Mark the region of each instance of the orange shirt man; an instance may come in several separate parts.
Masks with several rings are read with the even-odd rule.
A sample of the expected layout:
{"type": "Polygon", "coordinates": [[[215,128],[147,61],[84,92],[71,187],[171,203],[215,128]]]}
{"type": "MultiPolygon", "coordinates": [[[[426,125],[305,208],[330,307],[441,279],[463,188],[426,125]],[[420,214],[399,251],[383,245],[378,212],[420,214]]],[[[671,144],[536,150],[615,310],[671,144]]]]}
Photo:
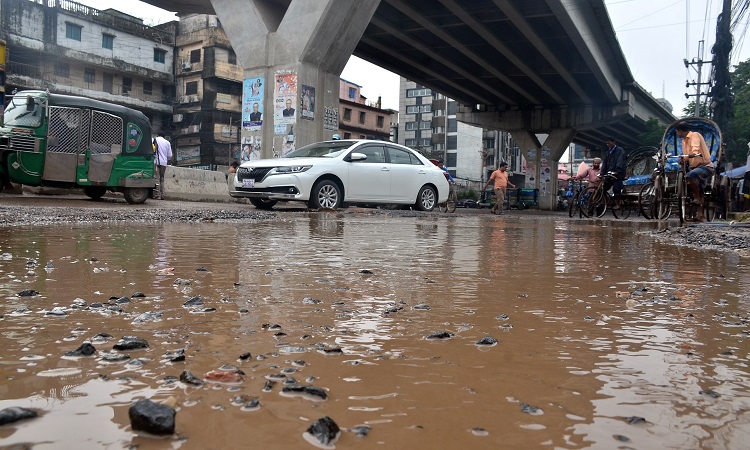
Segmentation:
{"type": "Polygon", "coordinates": [[[503,162],[498,166],[498,169],[493,172],[483,189],[486,190],[490,183],[494,181],[494,189],[496,196],[496,204],[491,209],[492,214],[502,214],[503,204],[506,197],[506,191],[508,186],[515,188],[517,187],[509,182],[507,170],[507,163],[503,162]]]}

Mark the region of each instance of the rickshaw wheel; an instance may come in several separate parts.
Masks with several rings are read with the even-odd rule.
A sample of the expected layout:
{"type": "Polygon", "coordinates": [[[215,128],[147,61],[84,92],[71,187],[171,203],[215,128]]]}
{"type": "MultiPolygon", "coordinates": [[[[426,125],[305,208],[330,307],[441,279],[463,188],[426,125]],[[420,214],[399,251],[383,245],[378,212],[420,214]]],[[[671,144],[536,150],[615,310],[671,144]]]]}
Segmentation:
{"type": "Polygon", "coordinates": [[[84,194],[93,200],[99,200],[105,194],[107,189],[105,187],[97,186],[85,186],[83,189],[84,194]]]}
{"type": "Polygon", "coordinates": [[[145,202],[149,196],[149,190],[145,188],[125,188],[123,193],[126,200],[129,204],[141,204],[145,202]]]}

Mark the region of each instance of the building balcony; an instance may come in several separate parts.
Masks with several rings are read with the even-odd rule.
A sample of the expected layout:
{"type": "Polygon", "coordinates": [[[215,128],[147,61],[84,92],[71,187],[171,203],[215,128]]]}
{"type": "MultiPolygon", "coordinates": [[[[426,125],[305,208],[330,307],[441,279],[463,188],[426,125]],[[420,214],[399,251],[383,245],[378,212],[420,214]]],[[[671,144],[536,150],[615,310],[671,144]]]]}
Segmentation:
{"type": "Polygon", "coordinates": [[[209,67],[205,77],[215,77],[240,83],[244,81],[244,69],[240,66],[218,61],[214,61],[213,67],[209,67]]]}
{"type": "Polygon", "coordinates": [[[431,121],[432,127],[433,129],[438,128],[445,128],[446,126],[446,116],[437,116],[432,118],[432,123],[431,121]]]}
{"type": "Polygon", "coordinates": [[[431,136],[431,143],[432,145],[441,144],[445,144],[446,140],[445,139],[445,133],[433,133],[431,136]]]}

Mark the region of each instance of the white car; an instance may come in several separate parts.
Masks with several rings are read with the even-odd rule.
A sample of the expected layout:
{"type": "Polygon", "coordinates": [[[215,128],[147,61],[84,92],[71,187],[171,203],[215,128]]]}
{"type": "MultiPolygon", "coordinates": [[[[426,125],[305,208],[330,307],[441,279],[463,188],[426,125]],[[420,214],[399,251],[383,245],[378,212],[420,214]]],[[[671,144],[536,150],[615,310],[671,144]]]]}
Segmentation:
{"type": "Polygon", "coordinates": [[[244,162],[237,170],[234,183],[229,192],[232,197],[249,198],[253,205],[261,209],[270,209],[279,201],[305,201],[311,208],[336,208],[345,203],[388,204],[413,205],[419,210],[430,211],[439,203],[446,201],[449,193],[449,185],[442,170],[420,154],[406,147],[391,142],[368,140],[335,140],[311,144],[288,153],[285,157],[244,162]]]}

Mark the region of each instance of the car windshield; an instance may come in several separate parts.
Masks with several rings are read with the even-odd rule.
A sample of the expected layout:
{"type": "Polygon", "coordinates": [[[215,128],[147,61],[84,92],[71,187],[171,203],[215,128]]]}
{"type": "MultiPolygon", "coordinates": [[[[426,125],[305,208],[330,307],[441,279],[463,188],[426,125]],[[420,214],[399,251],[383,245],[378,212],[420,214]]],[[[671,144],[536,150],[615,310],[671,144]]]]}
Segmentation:
{"type": "Polygon", "coordinates": [[[33,108],[27,108],[27,96],[17,96],[11,100],[5,110],[4,117],[4,123],[8,126],[16,126],[37,127],[41,125],[42,119],[42,106],[35,100],[33,104],[33,108]]]}
{"type": "Polygon", "coordinates": [[[311,144],[295,150],[289,153],[284,157],[288,158],[318,157],[331,158],[338,156],[347,149],[352,146],[352,142],[341,141],[339,142],[323,142],[311,144]]]}

